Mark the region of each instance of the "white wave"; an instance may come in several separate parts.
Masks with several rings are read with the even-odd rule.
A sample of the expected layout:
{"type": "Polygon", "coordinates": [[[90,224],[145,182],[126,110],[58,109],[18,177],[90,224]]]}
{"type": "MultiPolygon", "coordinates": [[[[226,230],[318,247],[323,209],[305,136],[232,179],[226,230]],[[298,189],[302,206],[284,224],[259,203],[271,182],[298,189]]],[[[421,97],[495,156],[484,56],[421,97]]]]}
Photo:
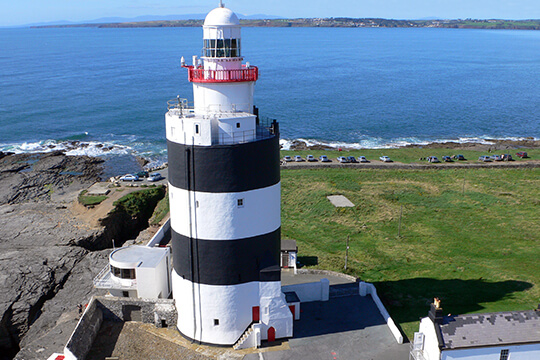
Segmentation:
{"type": "Polygon", "coordinates": [[[508,140],[514,141],[531,140],[538,141],[538,138],[513,137],[499,138],[491,136],[466,136],[455,139],[432,139],[426,140],[413,137],[389,139],[385,139],[378,137],[367,137],[355,143],[335,141],[326,141],[320,140],[299,138],[295,139],[280,139],[281,150],[290,150],[294,143],[303,142],[307,147],[318,146],[325,146],[336,149],[342,148],[347,149],[372,149],[395,148],[405,147],[411,145],[426,145],[434,143],[448,143],[452,142],[461,143],[476,143],[490,145],[494,145],[493,141],[508,140]]]}
{"type": "Polygon", "coordinates": [[[23,153],[46,153],[56,151],[63,151],[66,155],[71,156],[84,155],[96,157],[112,154],[115,155],[121,155],[130,154],[134,151],[128,146],[105,142],[103,143],[92,141],[88,142],[80,141],[66,141],[44,140],[46,141],[32,142],[27,142],[11,144],[0,144],[0,151],[8,152],[12,152],[16,154],[23,153]]]}

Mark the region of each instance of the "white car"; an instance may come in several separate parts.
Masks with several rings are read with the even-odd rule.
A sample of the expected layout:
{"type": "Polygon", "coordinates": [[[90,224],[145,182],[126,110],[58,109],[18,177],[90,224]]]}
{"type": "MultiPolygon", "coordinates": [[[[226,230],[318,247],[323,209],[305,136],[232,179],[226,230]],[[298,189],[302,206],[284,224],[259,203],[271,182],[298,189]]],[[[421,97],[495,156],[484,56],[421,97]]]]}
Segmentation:
{"type": "Polygon", "coordinates": [[[389,158],[391,157],[386,156],[382,156],[378,159],[380,159],[380,161],[385,162],[391,162],[393,161],[389,158]]]}
{"type": "Polygon", "coordinates": [[[307,161],[310,162],[314,162],[318,161],[317,158],[316,158],[312,155],[307,155],[306,158],[307,161]]]}
{"type": "Polygon", "coordinates": [[[291,156],[288,156],[288,155],[284,157],[283,160],[283,161],[287,162],[291,162],[292,160],[291,156]]]}
{"type": "Polygon", "coordinates": [[[321,162],[332,162],[332,160],[331,160],[326,156],[328,155],[321,155],[319,159],[320,159],[321,162]]]}
{"type": "Polygon", "coordinates": [[[365,156],[359,156],[358,159],[359,162],[362,163],[367,163],[369,162],[366,158],[365,156]]]}
{"type": "Polygon", "coordinates": [[[139,179],[140,178],[136,175],[130,174],[126,174],[119,179],[122,181],[138,181],[139,179]]]}
{"type": "Polygon", "coordinates": [[[302,162],[305,160],[299,155],[295,155],[294,157],[294,161],[297,162],[302,162]]]}
{"type": "Polygon", "coordinates": [[[158,181],[164,178],[163,177],[160,173],[151,173],[147,179],[147,181],[152,182],[158,181]]]}
{"type": "Polygon", "coordinates": [[[341,163],[349,163],[349,160],[345,157],[343,156],[341,156],[336,159],[341,163]]]}

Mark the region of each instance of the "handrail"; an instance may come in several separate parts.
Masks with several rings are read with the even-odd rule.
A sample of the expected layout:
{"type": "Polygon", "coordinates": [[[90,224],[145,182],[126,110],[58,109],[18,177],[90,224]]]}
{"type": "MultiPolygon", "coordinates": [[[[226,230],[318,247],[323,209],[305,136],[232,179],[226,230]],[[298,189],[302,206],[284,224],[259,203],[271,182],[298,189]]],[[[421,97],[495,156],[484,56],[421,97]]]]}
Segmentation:
{"type": "Polygon", "coordinates": [[[237,82],[242,82],[257,81],[258,77],[258,68],[254,66],[244,67],[241,69],[219,70],[208,70],[201,68],[195,68],[192,66],[183,66],[188,69],[188,78],[190,82],[203,83],[237,82]]]}

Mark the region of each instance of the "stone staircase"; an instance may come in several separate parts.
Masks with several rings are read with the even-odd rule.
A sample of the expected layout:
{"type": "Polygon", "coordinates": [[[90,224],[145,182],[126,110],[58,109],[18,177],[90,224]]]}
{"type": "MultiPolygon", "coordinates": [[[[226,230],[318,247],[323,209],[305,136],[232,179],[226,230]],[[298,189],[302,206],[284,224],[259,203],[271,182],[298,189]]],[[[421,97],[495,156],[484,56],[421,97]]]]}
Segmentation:
{"type": "Polygon", "coordinates": [[[253,341],[249,341],[247,340],[252,340],[255,335],[254,327],[255,323],[251,323],[250,325],[245,331],[239,339],[233,346],[233,349],[236,350],[255,347],[257,346],[257,345],[255,340],[255,344],[254,345],[253,341]]]}

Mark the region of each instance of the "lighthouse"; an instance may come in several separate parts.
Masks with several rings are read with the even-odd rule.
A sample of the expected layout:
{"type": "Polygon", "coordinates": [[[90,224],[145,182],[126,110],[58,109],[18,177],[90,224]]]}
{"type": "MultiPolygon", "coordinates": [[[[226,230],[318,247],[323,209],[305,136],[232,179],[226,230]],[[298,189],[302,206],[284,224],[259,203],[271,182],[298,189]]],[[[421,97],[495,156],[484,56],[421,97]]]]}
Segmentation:
{"type": "Polygon", "coordinates": [[[221,3],[206,16],[203,27],[203,48],[201,57],[193,56],[189,66],[182,57],[182,66],[188,70],[188,78],[193,86],[193,104],[180,98],[169,101],[166,122],[169,170],[169,193],[172,239],[173,269],[172,273],[173,295],[178,312],[177,328],[185,336],[198,342],[231,346],[255,329],[263,340],[292,336],[293,318],[281,289],[279,260],[280,252],[280,199],[279,128],[277,122],[266,124],[258,120],[258,112],[253,103],[254,86],[258,78],[258,68],[244,61],[242,54],[241,29],[238,17],[221,3]]]}

